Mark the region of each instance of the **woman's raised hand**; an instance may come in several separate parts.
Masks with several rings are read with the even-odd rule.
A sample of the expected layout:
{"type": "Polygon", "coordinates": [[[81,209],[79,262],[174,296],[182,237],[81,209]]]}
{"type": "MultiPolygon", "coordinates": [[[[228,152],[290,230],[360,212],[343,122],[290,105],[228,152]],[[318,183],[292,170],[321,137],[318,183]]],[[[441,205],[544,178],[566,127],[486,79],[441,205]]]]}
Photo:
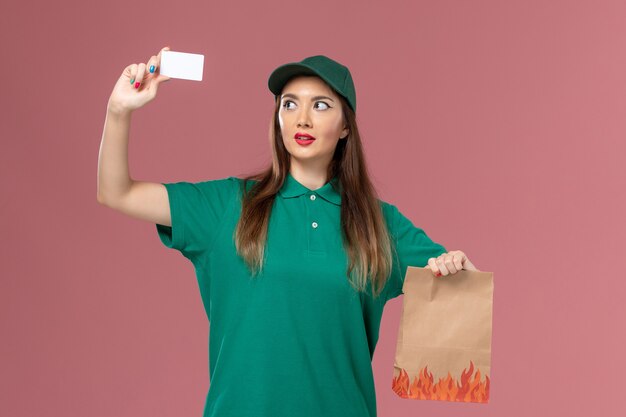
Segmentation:
{"type": "Polygon", "coordinates": [[[168,81],[170,78],[160,74],[161,51],[170,50],[170,47],[163,47],[156,56],[151,56],[147,63],[132,64],[127,66],[123,71],[114,88],[109,99],[108,105],[108,109],[115,112],[123,113],[125,112],[129,113],[143,106],[154,99],[157,93],[160,82],[168,81]]]}

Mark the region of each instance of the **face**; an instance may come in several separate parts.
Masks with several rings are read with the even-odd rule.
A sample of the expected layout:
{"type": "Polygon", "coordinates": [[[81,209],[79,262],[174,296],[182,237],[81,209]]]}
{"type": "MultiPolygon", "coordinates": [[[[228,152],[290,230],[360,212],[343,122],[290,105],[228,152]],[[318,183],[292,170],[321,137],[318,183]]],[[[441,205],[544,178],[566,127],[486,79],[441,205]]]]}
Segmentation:
{"type": "Polygon", "coordinates": [[[289,80],[282,90],[278,117],[284,145],[291,156],[291,164],[299,164],[304,167],[309,166],[324,169],[331,162],[338,140],[345,140],[349,132],[344,120],[340,99],[323,80],[315,76],[298,76],[289,80]],[[295,137],[298,134],[307,134],[312,136],[316,139],[309,143],[298,142],[295,137]]]}

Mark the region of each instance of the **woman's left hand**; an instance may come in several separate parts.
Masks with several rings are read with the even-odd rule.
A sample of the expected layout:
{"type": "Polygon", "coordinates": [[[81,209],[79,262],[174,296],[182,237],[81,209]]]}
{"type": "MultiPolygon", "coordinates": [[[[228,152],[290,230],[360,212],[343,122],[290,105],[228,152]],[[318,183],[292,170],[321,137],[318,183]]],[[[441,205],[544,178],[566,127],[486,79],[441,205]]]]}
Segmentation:
{"type": "Polygon", "coordinates": [[[444,276],[455,273],[462,269],[474,271],[479,271],[470,261],[462,251],[451,251],[441,255],[436,258],[431,258],[428,260],[428,264],[425,268],[430,268],[435,276],[444,276]]]}

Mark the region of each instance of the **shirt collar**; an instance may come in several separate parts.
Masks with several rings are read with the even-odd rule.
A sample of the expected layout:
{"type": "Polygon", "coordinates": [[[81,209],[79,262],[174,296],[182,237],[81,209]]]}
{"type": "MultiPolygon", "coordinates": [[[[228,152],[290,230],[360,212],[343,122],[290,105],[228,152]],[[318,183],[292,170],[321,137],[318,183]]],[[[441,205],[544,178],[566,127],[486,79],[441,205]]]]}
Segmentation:
{"type": "Polygon", "coordinates": [[[323,186],[316,190],[311,190],[300,183],[288,172],[282,187],[279,191],[280,195],[284,198],[289,198],[298,197],[308,192],[313,191],[326,200],[336,205],[341,205],[341,195],[339,191],[339,183],[337,175],[334,177],[323,186]]]}

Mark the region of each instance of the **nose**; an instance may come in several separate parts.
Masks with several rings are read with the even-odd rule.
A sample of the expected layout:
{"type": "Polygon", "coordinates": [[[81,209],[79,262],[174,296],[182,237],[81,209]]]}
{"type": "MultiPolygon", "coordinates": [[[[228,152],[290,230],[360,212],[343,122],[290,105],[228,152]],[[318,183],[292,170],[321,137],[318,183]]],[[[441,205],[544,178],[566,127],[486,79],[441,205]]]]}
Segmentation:
{"type": "Polygon", "coordinates": [[[298,121],[297,126],[300,127],[304,126],[311,127],[310,119],[309,116],[308,111],[304,110],[303,109],[298,116],[298,121]]]}

